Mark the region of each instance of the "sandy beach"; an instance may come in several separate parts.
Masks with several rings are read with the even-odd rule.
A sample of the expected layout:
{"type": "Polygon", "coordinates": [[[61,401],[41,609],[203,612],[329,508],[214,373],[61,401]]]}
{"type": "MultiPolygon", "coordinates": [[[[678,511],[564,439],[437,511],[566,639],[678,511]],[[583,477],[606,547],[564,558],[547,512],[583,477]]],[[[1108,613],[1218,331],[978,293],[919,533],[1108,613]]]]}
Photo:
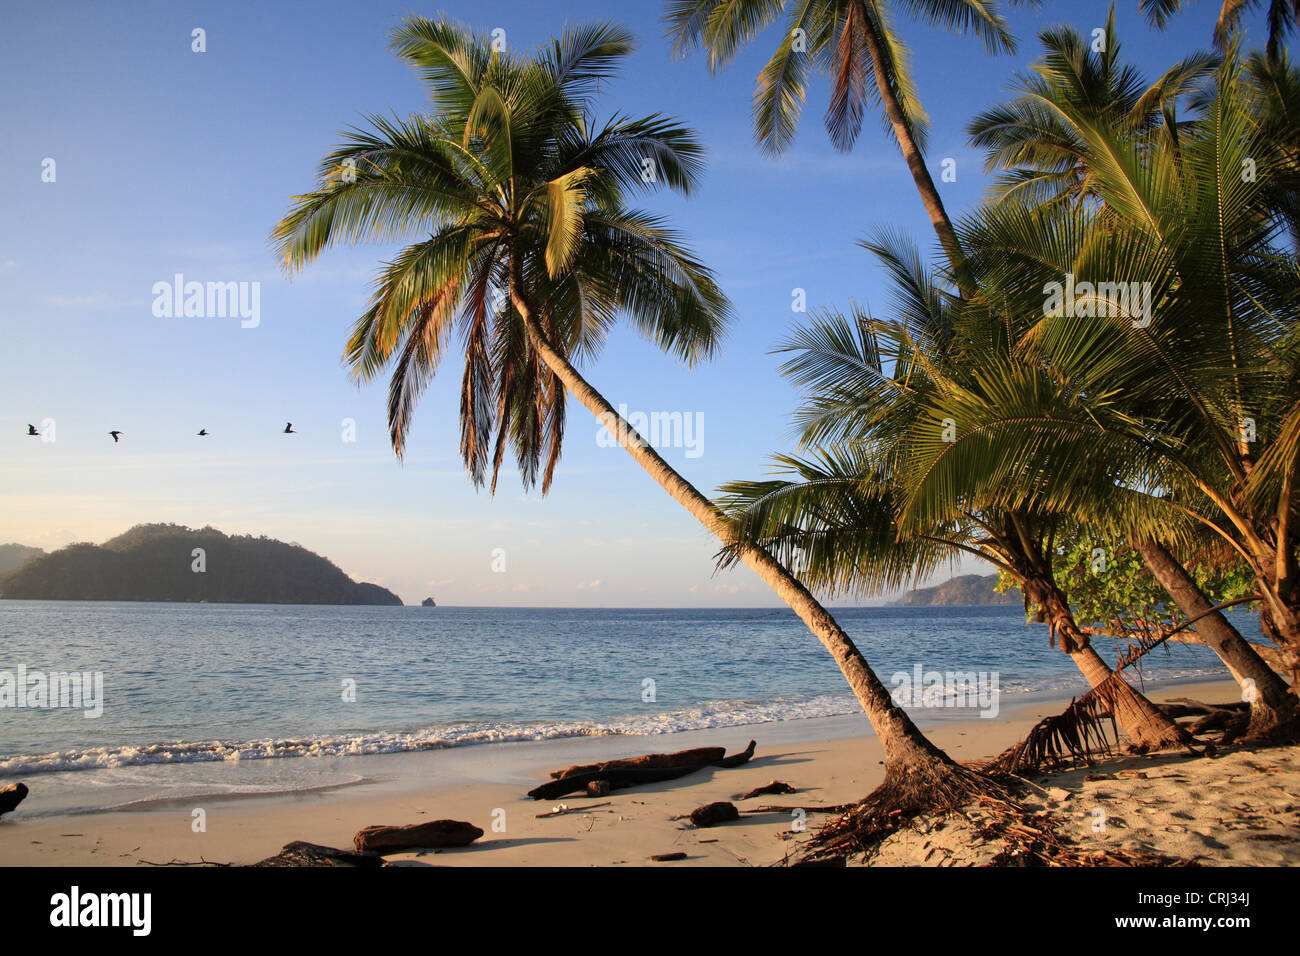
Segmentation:
{"type": "MultiPolygon", "coordinates": [[[[399,825],[447,818],[472,822],[486,833],[468,848],[400,853],[387,857],[396,864],[473,866],[768,865],[792,854],[808,832],[792,832],[793,813],[743,813],[770,804],[811,808],[855,801],[880,783],[881,749],[860,717],[792,721],[652,736],[619,736],[470,747],[382,757],[354,757],[365,783],[318,792],[191,801],[122,811],[41,816],[42,779],[31,778],[32,795],[21,811],[0,822],[0,862],[7,865],[143,866],[177,861],[249,864],[274,854],[296,839],[350,850],[355,832],[373,824],[399,825]],[[755,759],[735,769],[709,768],[679,780],[614,792],[606,797],[571,796],[559,801],[533,801],[525,795],[554,769],[580,762],[711,745],[738,751],[752,738],[758,743],[755,759]],[[742,819],[705,830],[677,818],[706,803],[729,800],[776,779],[794,786],[797,794],[738,801],[742,819]],[[649,863],[652,855],[680,852],[687,857],[671,863],[649,863]],[[561,804],[584,811],[538,819],[561,804]],[[194,809],[204,810],[205,831],[194,830],[194,809]]],[[[1093,767],[1035,778],[1040,807],[1061,814],[1089,841],[1196,858],[1201,864],[1295,865],[1300,857],[1300,753],[1291,748],[1200,758],[1179,754],[1114,758],[1093,767]]],[[[1036,721],[1063,708],[1065,701],[1045,700],[1009,711],[1002,719],[940,722],[926,729],[957,760],[970,761],[994,755],[1022,737],[1036,721]]],[[[906,832],[885,843],[874,862],[889,865],[979,864],[992,853],[971,835],[953,826],[940,835],[906,832]]],[[[1183,697],[1219,702],[1234,697],[1232,682],[1174,685],[1149,692],[1155,701],[1183,697]]],[[[809,830],[820,820],[814,812],[807,817],[809,830]]]]}

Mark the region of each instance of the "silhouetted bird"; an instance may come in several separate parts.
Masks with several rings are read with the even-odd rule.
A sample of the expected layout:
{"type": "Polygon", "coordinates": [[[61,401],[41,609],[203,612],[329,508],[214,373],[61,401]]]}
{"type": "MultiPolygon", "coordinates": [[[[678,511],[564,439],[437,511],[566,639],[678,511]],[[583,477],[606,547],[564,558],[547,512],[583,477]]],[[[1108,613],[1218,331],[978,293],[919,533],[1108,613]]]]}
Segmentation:
{"type": "Polygon", "coordinates": [[[207,429],[202,429],[196,434],[199,436],[207,436],[208,434],[206,430],[207,429]]]}
{"type": "Polygon", "coordinates": [[[28,430],[27,433],[28,436],[35,436],[39,437],[39,433],[34,425],[28,424],[27,427],[28,430]]]}
{"type": "Polygon", "coordinates": [[[113,430],[108,433],[113,437],[115,443],[117,443],[122,432],[118,430],[113,430]]]}
{"type": "Polygon", "coordinates": [[[291,422],[285,424],[284,434],[292,434],[297,433],[293,431],[291,422]]]}

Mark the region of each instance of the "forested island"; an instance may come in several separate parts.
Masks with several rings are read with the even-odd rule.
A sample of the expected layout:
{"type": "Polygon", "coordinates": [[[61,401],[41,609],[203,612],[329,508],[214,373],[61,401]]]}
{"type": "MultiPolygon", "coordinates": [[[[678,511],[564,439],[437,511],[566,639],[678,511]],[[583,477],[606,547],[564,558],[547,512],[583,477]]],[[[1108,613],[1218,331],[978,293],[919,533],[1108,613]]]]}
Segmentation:
{"type": "Polygon", "coordinates": [[[228,535],[212,527],[196,529],[174,524],[141,524],[101,544],[77,543],[47,554],[39,553],[0,578],[1,599],[359,605],[402,605],[400,597],[379,585],[354,581],[331,561],[298,545],[262,536],[228,535]]]}
{"type": "Polygon", "coordinates": [[[956,576],[938,585],[909,591],[897,601],[897,605],[914,606],[1012,605],[1020,604],[1024,601],[1018,589],[1013,589],[1005,593],[998,593],[994,589],[998,579],[997,574],[983,575],[968,574],[956,576]]]}

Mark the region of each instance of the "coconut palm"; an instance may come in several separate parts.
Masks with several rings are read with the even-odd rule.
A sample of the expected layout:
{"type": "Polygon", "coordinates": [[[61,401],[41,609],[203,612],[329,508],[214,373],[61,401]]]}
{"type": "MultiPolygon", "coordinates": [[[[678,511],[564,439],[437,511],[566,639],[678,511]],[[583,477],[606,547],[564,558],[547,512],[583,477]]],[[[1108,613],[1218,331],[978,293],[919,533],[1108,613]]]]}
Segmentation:
{"type": "MultiPolygon", "coordinates": [[[[711,71],[726,67],[741,48],[785,15],[786,21],[780,44],[756,81],[753,108],[755,137],[763,151],[777,156],[793,142],[813,71],[826,72],[831,78],[831,97],[824,121],[834,147],[846,152],[854,146],[871,102],[877,102],[908,167],[939,241],[954,268],[960,269],[960,250],[951,222],[924,159],[927,120],[911,77],[909,51],[894,29],[891,4],[875,0],[668,0],[666,19],[676,55],[684,55],[702,45],[711,71]]],[[[908,13],[933,26],[976,35],[990,52],[1012,52],[1015,44],[994,0],[919,0],[905,5],[908,13]]]]}
{"type": "Polygon", "coordinates": [[[1194,53],[1169,69],[1153,84],[1147,84],[1138,69],[1120,59],[1121,44],[1116,31],[1112,3],[1099,45],[1070,26],[1052,27],[1038,35],[1045,54],[1027,73],[1015,74],[1012,99],[977,115],[966,127],[973,145],[986,150],[986,171],[999,173],[989,193],[996,200],[1016,199],[1036,203],[1052,201],[1096,201],[1086,140],[1079,127],[1107,124],[1135,141],[1144,142],[1161,135],[1175,140],[1186,124],[1178,119],[1179,100],[1197,91],[1198,84],[1215,71],[1218,58],[1206,53],[1194,53]]]}
{"type": "Polygon", "coordinates": [[[782,369],[807,395],[798,415],[809,456],[777,459],[790,478],[759,482],[734,482],[724,487],[722,502],[736,519],[739,535],[761,543],[813,587],[857,595],[896,588],[911,575],[927,575],[940,563],[968,554],[986,560],[1013,580],[1049,627],[1051,636],[1110,705],[1134,744],[1151,750],[1185,742],[1186,734],[1110,669],[1074,620],[1067,598],[1053,577],[1051,544],[1062,523],[1060,517],[1035,514],[1031,507],[985,509],[963,499],[936,523],[900,530],[895,512],[909,472],[910,445],[934,428],[922,417],[928,403],[954,391],[983,392],[988,369],[997,366],[1006,347],[995,324],[976,336],[965,334],[959,313],[971,307],[923,267],[918,252],[898,236],[887,236],[865,244],[886,265],[896,291],[893,320],[874,320],[857,309],[851,317],[831,312],[817,315],[782,347],[795,354],[782,369]]]}
{"type": "MultiPolygon", "coordinates": [[[[394,48],[426,79],[433,102],[433,114],[401,120],[374,119],[323,159],[316,189],[298,198],[272,234],[288,270],[298,270],[336,243],[421,236],[381,269],[370,308],[358,319],[345,355],[353,374],[364,382],[394,364],[389,415],[394,447],[400,454],[416,401],[458,324],[466,352],[461,407],[462,456],[474,482],[484,481],[494,433],[493,481],[507,434],[529,483],[545,447],[545,491],[559,456],[565,390],[601,420],[645,471],[724,544],[732,544],[731,526],[715,505],[665,462],[576,368],[595,357],[611,324],[621,316],[656,345],[692,364],[717,348],[730,308],[710,273],[658,218],[626,207],[624,196],[652,184],[689,192],[700,174],[701,150],[692,133],[660,116],[597,123],[591,112],[596,87],[631,49],[631,37],[608,23],[569,31],[534,56],[523,58],[491,50],[490,41],[445,21],[410,18],[394,32],[394,48]]],[[[880,799],[895,806],[960,800],[986,784],[933,746],[894,702],[849,636],[805,587],[760,546],[741,544],[736,552],[799,616],[834,657],[876,730],[885,751],[886,781],[880,799]]]]}
{"type": "MultiPolygon", "coordinates": [[[[1266,18],[1268,33],[1266,54],[1269,61],[1276,62],[1283,56],[1286,35],[1300,27],[1300,0],[1267,0],[1266,18]]],[[[1225,48],[1242,27],[1242,21],[1247,13],[1264,5],[1265,0],[1223,0],[1213,34],[1214,42],[1225,48]]],[[[1185,0],[1139,0],[1139,8],[1153,25],[1163,28],[1173,14],[1181,11],[1185,0]]]]}
{"type": "MultiPolygon", "coordinates": [[[[1069,27],[1045,31],[1040,37],[1047,54],[1029,73],[1017,77],[1017,97],[976,117],[968,127],[973,143],[988,150],[987,169],[1001,171],[992,191],[995,200],[1037,203],[1065,201],[1103,203],[1093,182],[1088,129],[1105,128],[1116,131],[1142,151],[1152,149],[1160,138],[1175,154],[1179,138],[1192,124],[1177,119],[1179,100],[1186,97],[1195,115],[1211,107],[1213,95],[1203,83],[1217,69],[1217,58],[1195,53],[1166,72],[1156,84],[1147,87],[1134,67],[1121,65],[1112,4],[1099,49],[1069,27]]],[[[1234,659],[1247,651],[1245,639],[1221,613],[1217,612],[1167,546],[1152,536],[1133,543],[1147,565],[1189,619],[1197,619],[1197,633],[1221,654],[1234,674],[1242,673],[1234,659]]],[[[1273,142],[1294,141],[1294,98],[1288,70],[1255,55],[1247,68],[1257,115],[1273,142]]],[[[1294,209],[1296,176],[1272,174],[1268,191],[1279,210],[1294,209]]]]}
{"type": "MultiPolygon", "coordinates": [[[[1047,368],[1063,399],[1051,407],[1025,389],[1016,415],[947,403],[947,413],[962,419],[969,439],[944,450],[932,444],[914,464],[928,476],[900,511],[901,523],[930,523],[948,512],[952,481],[991,506],[1016,507],[1025,501],[1061,513],[1124,511],[1121,525],[1138,541],[1182,534],[1180,526],[1192,521],[1218,536],[1250,566],[1261,601],[1263,625],[1295,669],[1300,646],[1300,595],[1295,546],[1294,474],[1300,443],[1300,353],[1296,352],[1298,279],[1295,251],[1284,244],[1290,227],[1276,211],[1267,186],[1283,155],[1261,130],[1234,51],[1229,50],[1202,115],[1174,145],[1145,148],[1102,124],[1083,129],[1104,216],[1076,207],[984,211],[961,233],[984,296],[1028,324],[1015,346],[1028,366],[1047,368]],[[1067,277],[1075,286],[1068,308],[1048,308],[1044,294],[1067,277]],[[1104,462],[1114,475],[1113,490],[1098,498],[1095,462],[1104,462]],[[1134,309],[1128,290],[1140,291],[1149,308],[1134,309]]],[[[1255,730],[1289,722],[1296,701],[1261,661],[1254,661],[1261,696],[1251,718],[1255,730]]]]}

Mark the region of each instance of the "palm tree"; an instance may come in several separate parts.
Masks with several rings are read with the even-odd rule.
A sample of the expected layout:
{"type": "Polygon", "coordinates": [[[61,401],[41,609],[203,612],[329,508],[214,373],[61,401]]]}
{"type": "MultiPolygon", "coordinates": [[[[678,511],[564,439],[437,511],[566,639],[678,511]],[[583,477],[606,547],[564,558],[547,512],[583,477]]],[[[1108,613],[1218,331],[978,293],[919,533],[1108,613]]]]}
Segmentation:
{"type": "MultiPolygon", "coordinates": [[[[1295,548],[1294,476],[1300,444],[1300,355],[1297,351],[1297,262],[1285,241],[1292,227],[1278,214],[1267,185],[1285,155],[1262,131],[1234,49],[1228,52],[1201,115],[1175,145],[1145,149],[1102,123],[1082,130],[1104,214],[1062,204],[1049,208],[984,211],[962,234],[983,294],[1029,324],[1015,346],[1028,365],[1048,369],[1062,399],[1050,408],[1026,391],[1016,419],[968,410],[966,447],[933,450],[926,467],[931,488],[904,506],[911,519],[928,522],[946,512],[951,480],[1003,508],[1027,501],[1060,513],[1092,512],[1139,541],[1187,538],[1191,522],[1215,534],[1250,566],[1261,601],[1263,626],[1295,669],[1300,658],[1300,585],[1295,548]],[[1045,309],[1047,285],[1068,276],[1088,290],[1066,309],[1045,309]],[[1125,309],[1118,294],[1133,289],[1149,294],[1150,310],[1125,309]],[[1113,476],[1100,495],[1096,466],[1101,461],[1113,476]],[[1050,465],[1052,481],[1045,486],[1033,476],[1050,465]]],[[[1295,699],[1249,647],[1223,648],[1249,662],[1258,676],[1259,701],[1252,709],[1252,733],[1285,729],[1295,711],[1295,699]]]]}
{"type": "MultiPolygon", "coordinates": [[[[824,123],[836,149],[848,152],[857,140],[871,99],[876,99],[905,160],[934,229],[952,267],[960,273],[960,249],[954,229],[923,157],[927,120],[910,75],[910,53],[894,29],[889,3],[877,0],[668,0],[666,19],[676,55],[686,55],[699,45],[706,49],[710,70],[723,69],[741,48],[786,13],[786,25],[781,42],[756,81],[753,109],[755,136],[763,151],[778,156],[793,140],[807,94],[810,72],[818,69],[831,75],[831,97],[824,123]]],[[[1014,52],[1014,41],[994,0],[917,0],[906,5],[910,13],[936,27],[977,34],[989,52],[1014,52]]]]}
{"type": "MultiPolygon", "coordinates": [[[[1180,137],[1194,133],[1195,123],[1177,120],[1178,101],[1186,96],[1196,116],[1213,108],[1214,90],[1204,82],[1218,70],[1219,58],[1195,53],[1166,72],[1156,84],[1146,87],[1136,69],[1121,65],[1112,4],[1100,52],[1070,27],[1044,31],[1040,38],[1047,53],[1030,74],[1018,76],[1017,97],[976,117],[968,128],[974,144],[988,150],[987,169],[1002,171],[992,192],[996,201],[1035,204],[1070,201],[1106,206],[1093,174],[1093,144],[1098,130],[1115,132],[1142,155],[1161,147],[1176,157],[1180,137]]],[[[1235,676],[1274,682],[1263,676],[1265,663],[1224,615],[1214,610],[1187,570],[1155,536],[1133,541],[1134,547],[1189,620],[1198,620],[1196,633],[1218,653],[1235,676]]],[[[1292,71],[1255,55],[1247,66],[1253,109],[1265,138],[1274,143],[1295,142],[1295,109],[1300,106],[1292,71]]],[[[1275,209],[1294,218],[1297,176],[1294,149],[1289,163],[1274,163],[1266,191],[1275,209]]]]}
{"type": "MultiPolygon", "coordinates": [[[[1286,35],[1300,27],[1300,0],[1267,0],[1267,17],[1268,36],[1266,48],[1267,59],[1271,62],[1276,62],[1285,54],[1283,45],[1286,35]]],[[[1263,0],[1223,0],[1213,35],[1215,43],[1225,49],[1241,28],[1243,18],[1247,12],[1262,6],[1263,0]]],[[[1139,0],[1139,8],[1154,26],[1164,28],[1171,16],[1182,9],[1185,0],[1139,0]]]]}
{"type": "Polygon", "coordinates": [[[889,235],[865,244],[884,263],[894,283],[896,320],[874,320],[856,309],[852,317],[824,312],[795,334],[783,348],[796,354],[782,369],[808,396],[798,415],[809,457],[777,459],[792,479],[725,485],[723,502],[737,521],[739,536],[759,542],[812,586],[860,595],[897,587],[909,576],[929,574],[938,563],[968,554],[984,559],[1013,579],[1050,629],[1051,636],[1108,703],[1134,744],[1151,750],[1186,742],[1186,734],[1110,669],[1073,618],[1068,600],[1054,578],[1050,553],[1061,519],[1035,514],[1032,508],[987,508],[961,497],[940,521],[901,530],[895,513],[908,492],[910,446],[934,428],[921,417],[928,403],[955,392],[983,394],[987,369],[996,368],[1005,344],[998,341],[996,324],[986,336],[963,335],[961,313],[971,303],[943,289],[908,243],[889,235]]]}
{"type": "Polygon", "coordinates": [[[1186,124],[1178,120],[1178,100],[1196,91],[1197,85],[1215,70],[1219,58],[1205,53],[1194,53],[1166,71],[1155,83],[1147,85],[1137,69],[1120,58],[1121,45],[1114,24],[1115,6],[1111,4],[1100,49],[1069,25],[1047,29],[1038,35],[1046,54],[1025,73],[1017,73],[1012,87],[1016,97],[977,115],[966,127],[973,145],[986,150],[986,172],[1000,172],[989,193],[997,201],[1013,199],[1034,203],[1054,201],[1096,201],[1096,190],[1082,127],[1104,124],[1141,143],[1163,135],[1175,141],[1186,124]]]}
{"type": "MultiPolygon", "coordinates": [[[[371,306],[357,321],[345,356],[358,379],[371,379],[397,358],[390,388],[389,428],[400,455],[420,389],[436,369],[458,317],[466,357],[461,406],[462,456],[475,483],[485,481],[491,437],[496,434],[493,481],[508,432],[527,484],[534,478],[543,446],[546,450],[545,491],[559,456],[565,389],[605,424],[635,461],[726,546],[732,544],[732,526],[714,504],[665,462],[578,370],[575,363],[592,360],[612,322],[621,315],[658,346],[690,363],[705,359],[719,343],[730,307],[708,269],[692,257],[660,219],[625,207],[624,195],[653,181],[686,193],[696,184],[702,150],[689,131],[657,115],[638,120],[616,119],[598,127],[590,110],[597,85],[631,49],[630,34],[609,24],[573,29],[529,59],[492,51],[488,40],[447,22],[410,18],[394,32],[394,48],[424,76],[435,112],[403,121],[372,118],[370,131],[352,130],[349,140],[324,158],[315,190],[298,198],[272,234],[287,270],[298,270],[335,243],[428,235],[403,250],[380,271],[371,306]]],[[[983,778],[958,766],[925,738],[889,694],[849,636],[804,586],[759,546],[741,543],[736,552],[798,615],[833,656],[867,714],[885,750],[886,782],[877,793],[883,805],[920,806],[959,802],[987,785],[983,778]]]]}

